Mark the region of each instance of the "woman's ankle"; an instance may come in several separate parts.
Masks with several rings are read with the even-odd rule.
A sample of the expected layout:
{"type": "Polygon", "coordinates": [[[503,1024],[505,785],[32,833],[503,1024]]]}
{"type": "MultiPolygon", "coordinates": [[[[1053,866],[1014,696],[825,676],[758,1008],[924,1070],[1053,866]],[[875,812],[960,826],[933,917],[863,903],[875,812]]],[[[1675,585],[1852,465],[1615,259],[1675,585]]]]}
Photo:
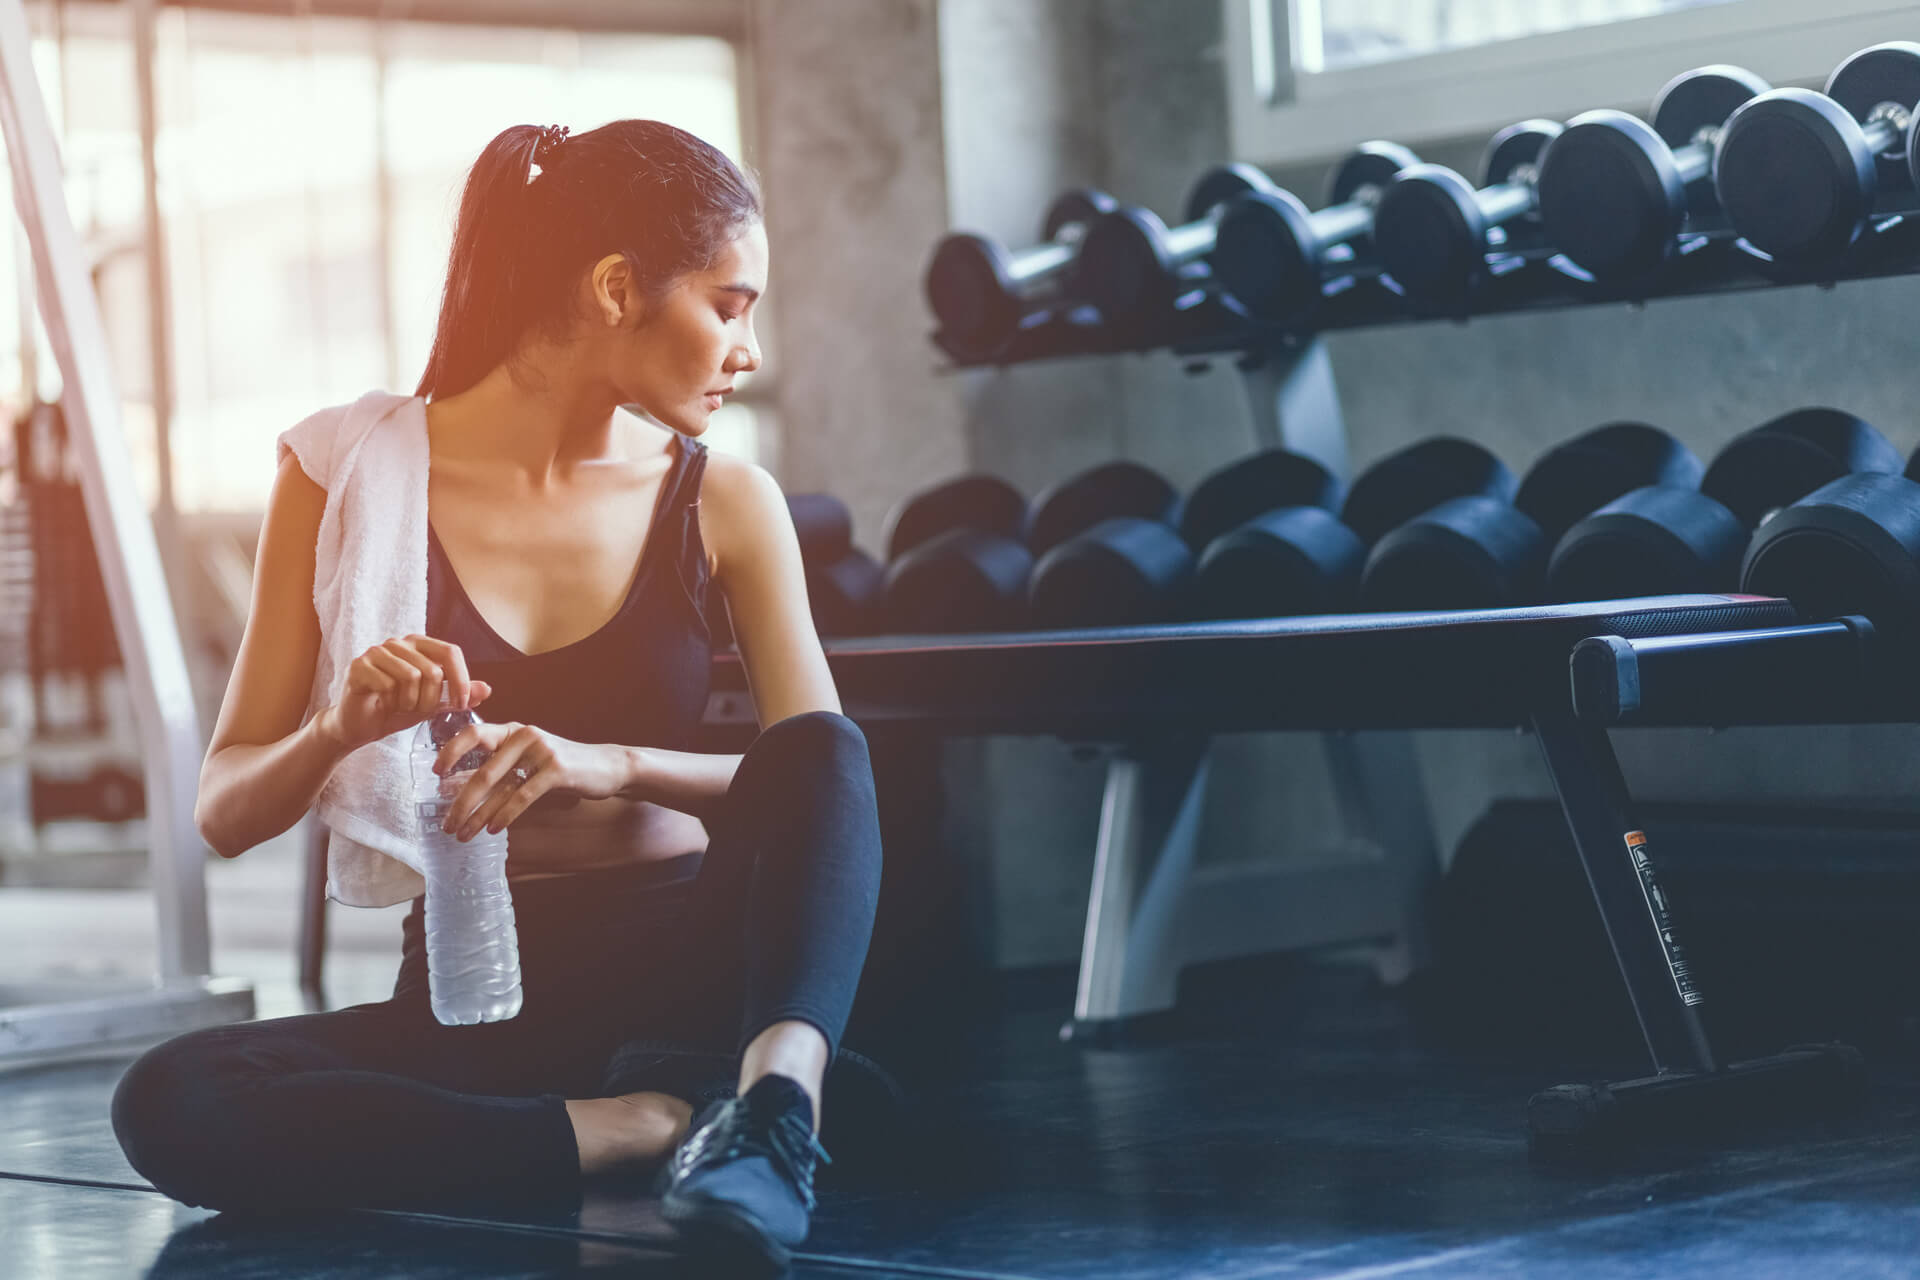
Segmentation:
{"type": "Polygon", "coordinates": [[[807,1093],[812,1104],[814,1127],[818,1131],[822,1112],[822,1087],[828,1060],[827,1041],[819,1030],[809,1023],[791,1020],[773,1024],[762,1031],[750,1042],[742,1056],[738,1092],[743,1096],[761,1077],[778,1074],[794,1081],[807,1093]]]}
{"type": "Polygon", "coordinates": [[[684,1136],[691,1120],[691,1107],[684,1101],[664,1094],[645,1092],[607,1098],[568,1100],[566,1105],[579,1149],[583,1176],[629,1168],[642,1167],[665,1161],[684,1136]]]}

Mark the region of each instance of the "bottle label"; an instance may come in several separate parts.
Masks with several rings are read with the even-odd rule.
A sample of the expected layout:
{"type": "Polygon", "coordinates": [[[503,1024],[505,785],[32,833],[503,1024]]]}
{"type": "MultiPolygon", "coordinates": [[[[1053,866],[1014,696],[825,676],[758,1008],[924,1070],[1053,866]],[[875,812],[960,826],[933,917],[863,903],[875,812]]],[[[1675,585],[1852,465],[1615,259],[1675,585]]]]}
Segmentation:
{"type": "Polygon", "coordinates": [[[435,776],[431,784],[433,790],[424,796],[416,789],[415,796],[415,809],[423,834],[437,834],[445,819],[451,811],[465,780],[451,776],[435,776]]]}

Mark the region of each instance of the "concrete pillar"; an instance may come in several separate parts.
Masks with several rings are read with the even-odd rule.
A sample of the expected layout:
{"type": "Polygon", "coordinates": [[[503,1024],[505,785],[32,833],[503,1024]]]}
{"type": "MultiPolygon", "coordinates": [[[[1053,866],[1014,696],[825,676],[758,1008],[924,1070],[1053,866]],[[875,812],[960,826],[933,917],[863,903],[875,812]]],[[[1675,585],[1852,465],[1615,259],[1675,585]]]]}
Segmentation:
{"type": "Polygon", "coordinates": [[[913,485],[965,470],[968,460],[961,405],[951,381],[934,375],[941,358],[926,338],[930,325],[919,285],[927,254],[946,221],[947,187],[943,163],[936,12],[934,0],[835,0],[830,6],[758,0],[751,11],[749,74],[754,77],[757,145],[748,159],[761,175],[770,216],[770,359],[778,361],[779,476],[788,491],[831,491],[846,500],[854,515],[856,542],[877,554],[885,512],[913,485]]]}

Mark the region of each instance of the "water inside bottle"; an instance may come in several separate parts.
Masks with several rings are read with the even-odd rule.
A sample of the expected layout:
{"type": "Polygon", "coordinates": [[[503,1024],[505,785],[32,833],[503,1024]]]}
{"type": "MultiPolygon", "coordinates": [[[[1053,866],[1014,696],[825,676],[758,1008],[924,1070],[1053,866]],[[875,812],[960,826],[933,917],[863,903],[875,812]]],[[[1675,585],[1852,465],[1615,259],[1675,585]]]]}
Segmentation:
{"type": "Polygon", "coordinates": [[[522,1000],[511,898],[504,879],[505,833],[477,838],[471,845],[463,845],[439,828],[464,782],[460,775],[483,764],[492,752],[478,746],[464,754],[444,776],[432,772],[441,748],[469,724],[485,723],[470,709],[455,709],[443,688],[439,709],[415,730],[413,755],[422,852],[428,864],[426,919],[430,1001],[436,1020],[449,1025],[502,1020],[518,1016],[522,1000]]]}

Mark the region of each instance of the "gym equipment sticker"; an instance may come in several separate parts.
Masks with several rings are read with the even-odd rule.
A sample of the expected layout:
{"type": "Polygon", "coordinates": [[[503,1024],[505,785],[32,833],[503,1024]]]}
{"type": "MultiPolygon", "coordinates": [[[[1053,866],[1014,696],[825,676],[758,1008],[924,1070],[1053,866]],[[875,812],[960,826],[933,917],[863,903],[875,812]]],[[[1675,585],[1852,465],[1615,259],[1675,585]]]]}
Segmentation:
{"type": "Polygon", "coordinates": [[[1685,1005],[1696,1006],[1703,1003],[1703,996],[1693,984],[1684,952],[1674,935],[1666,898],[1657,883],[1647,846],[1647,838],[1643,832],[1633,831],[1625,834],[1625,842],[1637,873],[1644,897],[1658,933],[1675,987],[1685,1005]]]}

